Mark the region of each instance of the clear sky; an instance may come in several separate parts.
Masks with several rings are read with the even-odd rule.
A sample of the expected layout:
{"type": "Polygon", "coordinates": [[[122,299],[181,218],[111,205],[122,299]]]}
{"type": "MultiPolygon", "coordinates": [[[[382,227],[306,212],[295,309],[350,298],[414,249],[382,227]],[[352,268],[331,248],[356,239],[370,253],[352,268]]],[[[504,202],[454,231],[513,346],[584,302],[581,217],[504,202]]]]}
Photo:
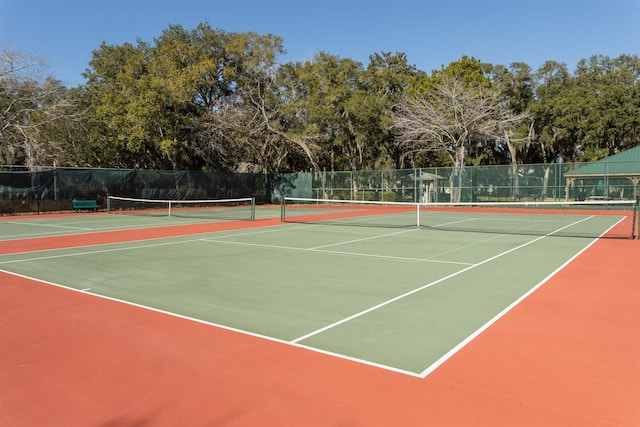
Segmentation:
{"type": "Polygon", "coordinates": [[[189,30],[204,22],[226,32],[254,32],[281,36],[287,53],[279,62],[311,60],[319,50],[367,64],[370,55],[376,52],[406,53],[409,63],[428,73],[466,55],[487,63],[508,65],[514,62],[525,62],[535,70],[547,60],[566,63],[571,72],[579,60],[599,54],[615,57],[621,54],[640,54],[640,0],[200,0],[0,0],[0,45],[29,53],[47,61],[49,74],[71,87],[83,83],[82,76],[94,51],[104,42],[115,45],[141,40],[151,43],[170,25],[178,24],[189,30]]]}

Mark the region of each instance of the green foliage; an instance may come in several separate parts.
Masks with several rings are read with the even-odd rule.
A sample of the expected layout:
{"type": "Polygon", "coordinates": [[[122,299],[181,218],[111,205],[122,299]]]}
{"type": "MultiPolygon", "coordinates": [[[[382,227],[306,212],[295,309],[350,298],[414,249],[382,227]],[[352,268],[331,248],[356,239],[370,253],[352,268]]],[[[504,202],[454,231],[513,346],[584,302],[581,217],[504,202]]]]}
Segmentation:
{"type": "MultiPolygon", "coordinates": [[[[171,24],[152,42],[137,41],[118,45],[102,44],[93,52],[86,74],[87,84],[68,90],[53,79],[39,80],[24,75],[0,74],[0,105],[3,130],[0,136],[0,163],[73,166],[277,172],[383,169],[407,167],[452,166],[457,159],[465,164],[505,164],[596,160],[640,144],[640,60],[637,55],[622,55],[616,58],[596,55],[579,62],[573,75],[563,63],[548,61],[535,71],[523,63],[490,65],[467,55],[427,74],[409,63],[405,53],[373,52],[367,65],[323,51],[304,63],[277,63],[284,51],[282,38],[274,34],[230,33],[202,23],[191,29],[171,24]],[[443,81],[458,78],[469,92],[498,93],[505,111],[527,117],[490,138],[472,136],[461,153],[449,140],[438,150],[414,150],[402,144],[393,126],[395,113],[410,98],[428,97],[443,81]]],[[[5,65],[14,57],[6,55],[0,58],[5,65]]]]}
{"type": "Polygon", "coordinates": [[[613,60],[607,57],[597,56],[579,62],[574,76],[570,75],[563,64],[548,62],[538,72],[539,82],[536,91],[536,101],[532,106],[536,119],[536,127],[541,145],[542,160],[552,161],[559,157],[567,161],[596,160],[637,145],[640,125],[640,59],[636,56],[623,55],[613,60]]]}
{"type": "Polygon", "coordinates": [[[434,88],[441,84],[443,79],[451,78],[462,80],[468,88],[476,87],[491,88],[491,80],[489,76],[491,65],[482,63],[477,59],[463,55],[460,60],[452,62],[446,66],[442,66],[440,70],[433,70],[431,75],[421,74],[414,87],[408,94],[415,95],[414,91],[420,94],[426,94],[434,90],[434,88]]]}
{"type": "Polygon", "coordinates": [[[394,202],[401,201],[401,196],[396,193],[397,192],[391,191],[384,191],[383,193],[382,191],[382,196],[381,201],[390,202],[394,202]]]}

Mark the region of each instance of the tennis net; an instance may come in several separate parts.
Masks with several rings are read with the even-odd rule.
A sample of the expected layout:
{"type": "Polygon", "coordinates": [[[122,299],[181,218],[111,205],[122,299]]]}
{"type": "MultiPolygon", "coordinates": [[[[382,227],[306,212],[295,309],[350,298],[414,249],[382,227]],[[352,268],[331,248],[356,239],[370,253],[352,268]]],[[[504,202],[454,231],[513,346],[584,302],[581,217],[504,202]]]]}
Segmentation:
{"type": "Polygon", "coordinates": [[[113,196],[109,196],[107,200],[107,213],[114,214],[160,216],[171,216],[175,217],[230,220],[255,220],[255,198],[224,199],[212,200],[163,200],[130,198],[113,196]]]}
{"type": "Polygon", "coordinates": [[[377,227],[417,227],[430,229],[469,232],[482,232],[506,234],[546,235],[584,237],[631,238],[636,237],[637,217],[637,203],[632,201],[538,202],[488,202],[466,203],[410,203],[315,199],[284,197],[281,206],[281,221],[286,222],[294,222],[377,227]]]}

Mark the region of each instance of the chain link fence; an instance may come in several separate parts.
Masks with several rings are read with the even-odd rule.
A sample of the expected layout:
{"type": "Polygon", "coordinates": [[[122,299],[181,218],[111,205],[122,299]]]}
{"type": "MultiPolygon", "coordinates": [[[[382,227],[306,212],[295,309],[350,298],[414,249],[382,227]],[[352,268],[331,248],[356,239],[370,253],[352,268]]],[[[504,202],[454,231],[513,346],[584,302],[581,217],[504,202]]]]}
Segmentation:
{"type": "Polygon", "coordinates": [[[95,199],[104,209],[108,195],[139,198],[180,200],[255,197],[257,203],[276,203],[283,196],[329,199],[376,201],[439,202],[534,201],[542,200],[551,201],[601,199],[633,200],[638,198],[638,177],[622,176],[614,172],[630,165],[608,164],[603,172],[589,176],[572,176],[571,172],[586,164],[583,163],[552,163],[523,165],[450,167],[349,172],[339,171],[271,175],[259,174],[222,173],[199,171],[165,171],[126,169],[41,168],[33,170],[12,166],[0,166],[0,214],[34,213],[71,210],[71,200],[76,199],[95,199]]]}
{"type": "Polygon", "coordinates": [[[581,176],[569,179],[565,174],[585,165],[580,163],[553,163],[546,164],[511,165],[499,166],[470,166],[459,168],[430,168],[376,171],[340,172],[325,172],[312,174],[311,186],[304,195],[299,189],[295,196],[322,199],[341,199],[371,201],[402,201],[426,203],[437,202],[546,201],[601,199],[636,199],[638,190],[638,179],[610,174],[605,170],[603,174],[595,176],[581,176]]]}

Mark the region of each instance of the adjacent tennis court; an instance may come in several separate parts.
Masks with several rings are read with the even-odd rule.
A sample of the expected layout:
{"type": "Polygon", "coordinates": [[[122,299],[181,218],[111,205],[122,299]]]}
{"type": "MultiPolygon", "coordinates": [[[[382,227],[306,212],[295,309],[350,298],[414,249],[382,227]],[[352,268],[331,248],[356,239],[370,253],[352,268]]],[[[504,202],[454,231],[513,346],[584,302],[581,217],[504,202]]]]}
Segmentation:
{"type": "Polygon", "coordinates": [[[233,202],[231,208],[195,206],[152,207],[129,203],[113,209],[122,215],[91,214],[16,218],[0,221],[0,238],[5,243],[0,260],[2,273],[76,291],[85,296],[129,305],[272,343],[279,347],[311,351],[325,358],[346,361],[351,367],[360,365],[410,378],[424,379],[525,300],[594,244],[598,237],[633,237],[637,228],[635,204],[570,206],[559,211],[549,206],[508,206],[486,209],[481,206],[427,207],[403,204],[350,204],[290,199],[288,205],[256,208],[251,201],[233,202]]]}

